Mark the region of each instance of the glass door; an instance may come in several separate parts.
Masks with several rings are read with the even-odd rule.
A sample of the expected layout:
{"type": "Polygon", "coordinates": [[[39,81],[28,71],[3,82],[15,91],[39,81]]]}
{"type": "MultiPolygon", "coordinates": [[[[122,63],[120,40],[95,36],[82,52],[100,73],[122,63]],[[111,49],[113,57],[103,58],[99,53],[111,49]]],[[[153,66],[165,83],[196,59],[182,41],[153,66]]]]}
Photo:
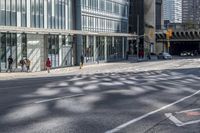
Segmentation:
{"type": "Polygon", "coordinates": [[[1,69],[0,70],[5,70],[6,68],[6,34],[4,33],[0,33],[0,67],[1,69]]]}

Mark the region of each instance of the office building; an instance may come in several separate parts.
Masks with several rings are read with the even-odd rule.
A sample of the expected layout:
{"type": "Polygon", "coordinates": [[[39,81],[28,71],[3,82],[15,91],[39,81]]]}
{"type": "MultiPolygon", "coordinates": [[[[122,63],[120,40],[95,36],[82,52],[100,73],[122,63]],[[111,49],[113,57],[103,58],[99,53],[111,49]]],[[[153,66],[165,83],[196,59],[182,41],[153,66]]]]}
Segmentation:
{"type": "Polygon", "coordinates": [[[129,2],[126,0],[0,0],[0,70],[5,71],[8,66],[7,58],[11,55],[14,60],[13,66],[13,70],[17,70],[19,61],[26,58],[31,59],[31,71],[38,71],[45,70],[45,62],[48,57],[52,62],[52,68],[65,67],[67,66],[78,65],[80,55],[84,54],[86,61],[107,61],[117,59],[122,59],[124,55],[126,41],[126,37],[122,37],[118,34],[114,36],[110,33],[127,33],[128,29],[128,8],[129,2]],[[102,36],[97,36],[100,32],[102,36]]]}
{"type": "Polygon", "coordinates": [[[170,22],[171,23],[182,23],[182,0],[163,0],[163,14],[164,20],[166,20],[170,22]]]}
{"type": "Polygon", "coordinates": [[[129,43],[129,52],[130,50],[131,54],[135,54],[144,53],[144,57],[149,52],[155,52],[155,34],[156,24],[157,22],[159,26],[161,24],[160,19],[161,21],[160,17],[158,20],[156,17],[157,14],[160,15],[159,17],[162,16],[158,13],[156,13],[156,11],[160,11],[162,5],[162,1],[150,0],[132,0],[134,1],[130,1],[129,18],[129,32],[138,34],[140,37],[139,36],[138,47],[136,40],[130,40],[129,43]]]}
{"type": "MultiPolygon", "coordinates": [[[[103,33],[128,33],[128,12],[129,4],[128,0],[82,0],[81,3],[81,10],[78,11],[78,15],[81,14],[81,20],[80,22],[80,17],[78,17],[77,22],[77,28],[82,30],[83,31],[94,32],[103,33]]],[[[82,52],[78,52],[84,54],[86,61],[86,62],[90,62],[109,61],[118,60],[122,59],[125,53],[126,49],[126,38],[123,37],[111,36],[108,34],[108,36],[104,36],[92,35],[82,36],[82,52]]],[[[80,44],[80,39],[78,39],[78,44],[80,44]]],[[[80,57],[80,55],[77,56],[80,57]]]]}
{"type": "Polygon", "coordinates": [[[182,0],[182,17],[183,23],[189,23],[196,24],[200,24],[200,0],[182,0]]]}
{"type": "Polygon", "coordinates": [[[161,29],[163,24],[163,14],[162,16],[163,12],[163,0],[156,0],[156,29],[161,29]]]}

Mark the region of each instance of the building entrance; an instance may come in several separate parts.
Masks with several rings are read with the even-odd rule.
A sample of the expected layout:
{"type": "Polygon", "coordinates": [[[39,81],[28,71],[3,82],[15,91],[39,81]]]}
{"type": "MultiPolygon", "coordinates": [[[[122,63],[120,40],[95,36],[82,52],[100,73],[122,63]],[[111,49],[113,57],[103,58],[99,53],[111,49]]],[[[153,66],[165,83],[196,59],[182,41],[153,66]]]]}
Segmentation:
{"type": "Polygon", "coordinates": [[[0,33],[0,70],[6,70],[8,66],[8,64],[7,60],[9,57],[10,55],[13,59],[13,61],[12,68],[16,68],[17,66],[17,39],[16,34],[6,33],[0,33]]]}

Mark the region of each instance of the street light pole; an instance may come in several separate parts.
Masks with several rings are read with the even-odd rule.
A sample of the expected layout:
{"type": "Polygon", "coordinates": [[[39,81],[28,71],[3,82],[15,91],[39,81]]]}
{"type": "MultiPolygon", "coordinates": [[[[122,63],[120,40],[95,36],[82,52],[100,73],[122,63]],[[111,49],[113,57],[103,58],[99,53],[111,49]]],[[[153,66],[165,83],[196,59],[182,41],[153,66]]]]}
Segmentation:
{"type": "Polygon", "coordinates": [[[137,37],[136,41],[137,51],[137,61],[139,58],[139,15],[137,15],[137,37]]]}
{"type": "MultiPolygon", "coordinates": [[[[0,72],[1,72],[1,57],[2,57],[2,48],[1,48],[1,42],[0,42],[0,72]]],[[[0,38],[1,39],[1,38],[0,38]]],[[[1,40],[0,40],[1,41],[1,40]]]]}
{"type": "Polygon", "coordinates": [[[2,57],[1,52],[1,46],[0,49],[0,73],[1,71],[1,55],[2,57]]]}

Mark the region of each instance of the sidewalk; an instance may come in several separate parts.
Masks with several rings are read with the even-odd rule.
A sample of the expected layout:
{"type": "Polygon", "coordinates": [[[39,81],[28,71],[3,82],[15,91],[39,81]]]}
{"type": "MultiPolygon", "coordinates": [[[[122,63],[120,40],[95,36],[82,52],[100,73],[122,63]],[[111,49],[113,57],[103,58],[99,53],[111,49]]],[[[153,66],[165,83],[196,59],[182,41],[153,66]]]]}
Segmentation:
{"type": "Polygon", "coordinates": [[[130,56],[128,57],[128,61],[133,62],[141,62],[154,61],[158,61],[157,56],[153,55],[152,54],[151,59],[147,59],[147,57],[145,57],[142,59],[137,59],[137,56],[133,55],[135,56],[130,56]]]}
{"type": "Polygon", "coordinates": [[[65,74],[69,73],[78,72],[90,69],[91,68],[97,68],[102,66],[111,65],[114,63],[102,63],[100,64],[85,64],[83,68],[83,70],[82,68],[81,70],[79,66],[74,66],[63,68],[51,69],[50,73],[47,73],[47,71],[33,72],[28,72],[30,73],[24,72],[1,72],[0,75],[0,81],[2,80],[6,80],[22,78],[40,77],[47,76],[52,76],[56,75],[65,74]]]}

